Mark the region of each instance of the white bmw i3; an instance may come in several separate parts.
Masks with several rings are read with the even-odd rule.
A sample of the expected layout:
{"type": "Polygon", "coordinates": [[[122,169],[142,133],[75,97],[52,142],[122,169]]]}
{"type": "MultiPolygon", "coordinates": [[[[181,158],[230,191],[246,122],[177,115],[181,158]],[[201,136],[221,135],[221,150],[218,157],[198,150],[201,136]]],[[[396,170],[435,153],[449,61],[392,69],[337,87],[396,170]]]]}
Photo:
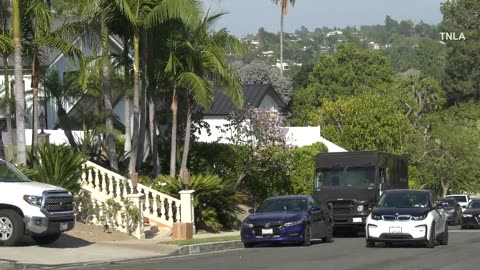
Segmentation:
{"type": "Polygon", "coordinates": [[[366,247],[374,247],[376,242],[382,242],[389,246],[394,242],[412,242],[424,244],[430,248],[434,248],[437,241],[442,245],[448,245],[448,233],[447,216],[444,210],[440,209],[434,204],[432,192],[428,190],[417,190],[400,189],[385,191],[382,195],[366,220],[366,247]]]}

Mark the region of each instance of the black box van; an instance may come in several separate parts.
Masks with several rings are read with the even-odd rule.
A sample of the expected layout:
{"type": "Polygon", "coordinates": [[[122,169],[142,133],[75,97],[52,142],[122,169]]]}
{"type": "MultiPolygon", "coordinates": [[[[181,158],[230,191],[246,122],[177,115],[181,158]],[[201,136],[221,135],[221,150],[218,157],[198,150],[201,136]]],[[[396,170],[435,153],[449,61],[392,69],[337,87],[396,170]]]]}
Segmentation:
{"type": "Polygon", "coordinates": [[[408,165],[406,159],[401,156],[387,153],[372,151],[361,151],[357,152],[349,152],[321,153],[316,156],[315,167],[314,188],[313,197],[322,204],[332,209],[335,229],[346,229],[351,233],[356,233],[364,229],[366,218],[383,191],[390,189],[404,189],[408,188],[408,165]]]}

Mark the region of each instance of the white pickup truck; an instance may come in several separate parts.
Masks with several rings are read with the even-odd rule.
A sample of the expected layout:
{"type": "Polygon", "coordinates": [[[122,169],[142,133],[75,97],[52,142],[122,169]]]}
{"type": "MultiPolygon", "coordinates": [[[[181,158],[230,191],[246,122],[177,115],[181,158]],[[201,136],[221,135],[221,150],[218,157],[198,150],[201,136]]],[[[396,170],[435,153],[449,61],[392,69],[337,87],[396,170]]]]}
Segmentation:
{"type": "Polygon", "coordinates": [[[75,223],[74,205],[72,194],[68,191],[62,188],[46,184],[35,182],[30,180],[10,163],[0,159],[0,246],[11,246],[18,245],[22,240],[25,235],[30,235],[39,245],[54,243],[61,236],[62,232],[70,230],[74,227],[75,223]]]}

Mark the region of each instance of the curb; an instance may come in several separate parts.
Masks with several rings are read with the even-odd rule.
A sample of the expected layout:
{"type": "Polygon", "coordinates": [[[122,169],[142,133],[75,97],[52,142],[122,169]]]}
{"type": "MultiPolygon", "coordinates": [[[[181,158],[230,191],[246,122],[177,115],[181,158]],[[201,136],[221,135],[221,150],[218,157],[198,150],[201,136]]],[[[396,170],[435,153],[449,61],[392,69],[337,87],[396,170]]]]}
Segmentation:
{"type": "Polygon", "coordinates": [[[16,269],[16,262],[13,261],[3,260],[4,259],[0,260],[0,270],[12,270],[16,269]]]}
{"type": "Polygon", "coordinates": [[[211,252],[228,250],[232,249],[243,248],[243,243],[238,240],[233,241],[217,242],[210,243],[196,244],[185,246],[181,246],[175,251],[169,254],[164,255],[152,256],[128,259],[123,259],[112,261],[98,261],[84,262],[65,264],[49,265],[41,264],[43,265],[35,264],[17,264],[14,262],[6,262],[9,263],[13,263],[13,267],[9,268],[2,268],[2,261],[0,261],[0,270],[13,270],[20,269],[24,270],[53,269],[58,269],[78,267],[86,266],[105,265],[114,263],[116,264],[149,260],[172,258],[177,256],[181,256],[197,254],[211,252]]]}
{"type": "Polygon", "coordinates": [[[175,252],[171,255],[179,256],[180,255],[186,255],[203,253],[215,251],[219,251],[232,249],[243,248],[243,244],[241,241],[235,240],[236,241],[215,242],[211,243],[199,244],[195,244],[186,246],[182,246],[175,252]]]}

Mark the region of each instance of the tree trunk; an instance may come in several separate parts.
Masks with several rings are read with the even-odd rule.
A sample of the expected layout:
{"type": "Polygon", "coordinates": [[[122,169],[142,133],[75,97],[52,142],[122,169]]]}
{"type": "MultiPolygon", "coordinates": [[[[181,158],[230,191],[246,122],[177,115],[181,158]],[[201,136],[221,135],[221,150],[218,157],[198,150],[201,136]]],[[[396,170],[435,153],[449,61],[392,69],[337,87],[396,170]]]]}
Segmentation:
{"type": "Polygon", "coordinates": [[[172,115],[172,121],[171,140],[171,144],[170,165],[170,176],[175,178],[176,174],[176,158],[177,136],[177,118],[178,102],[176,90],[176,86],[174,86],[173,90],[173,94],[171,107],[172,115]]]}
{"type": "Polygon", "coordinates": [[[11,105],[11,97],[9,77],[9,72],[8,67],[7,56],[3,56],[4,65],[4,69],[5,97],[5,109],[6,117],[7,131],[9,135],[9,141],[7,141],[8,147],[6,153],[6,160],[10,162],[14,160],[13,133],[12,120],[11,113],[12,115],[10,103],[11,105]]]}
{"type": "Polygon", "coordinates": [[[142,164],[145,159],[146,155],[144,150],[149,148],[144,146],[150,142],[146,138],[146,129],[147,125],[146,116],[146,100],[147,92],[149,85],[147,68],[148,68],[147,32],[144,30],[142,34],[143,39],[141,40],[142,42],[141,52],[142,56],[142,65],[143,71],[141,92],[140,115],[140,120],[139,133],[138,137],[142,139],[141,143],[138,146],[138,150],[137,165],[138,169],[142,164]]]}
{"type": "Polygon", "coordinates": [[[133,102],[134,100],[133,109],[133,115],[132,150],[130,155],[129,166],[129,173],[136,173],[136,164],[138,153],[138,149],[139,139],[138,135],[139,125],[139,118],[140,102],[139,98],[140,84],[140,76],[139,72],[140,64],[140,48],[138,30],[135,30],[134,39],[134,95],[133,102]]]}
{"type": "Polygon", "coordinates": [[[0,159],[6,160],[5,159],[5,150],[3,142],[3,133],[0,129],[0,159]]]}
{"type": "Polygon", "coordinates": [[[118,160],[116,151],[115,138],[113,132],[114,128],[113,123],[113,110],[111,90],[110,62],[109,37],[109,31],[108,27],[106,23],[106,19],[103,14],[101,21],[101,28],[102,50],[102,72],[103,94],[103,100],[104,108],[107,113],[106,122],[106,135],[107,149],[110,167],[113,171],[118,172],[118,160]]]}
{"type": "Polygon", "coordinates": [[[78,146],[76,142],[71,129],[68,122],[69,121],[68,116],[66,111],[59,100],[57,100],[57,113],[59,120],[60,126],[64,131],[64,133],[68,140],[70,145],[74,148],[78,148],[78,146]]]}
{"type": "Polygon", "coordinates": [[[442,180],[441,179],[442,193],[442,197],[446,197],[448,194],[449,187],[449,183],[448,182],[446,183],[442,180]]]}
{"type": "Polygon", "coordinates": [[[149,127],[150,141],[152,160],[152,164],[153,168],[152,175],[155,178],[159,175],[160,171],[160,167],[158,153],[157,135],[156,130],[155,104],[153,98],[150,98],[148,107],[149,109],[149,127]]]}
{"type": "Polygon", "coordinates": [[[12,15],[14,46],[14,56],[15,78],[15,103],[16,125],[17,153],[16,162],[19,164],[26,164],[26,150],[25,127],[25,92],[23,80],[22,46],[21,41],[21,32],[20,27],[21,23],[20,12],[20,0],[13,0],[13,17],[12,15]]]}
{"type": "Polygon", "coordinates": [[[39,101],[38,97],[39,87],[39,82],[40,78],[38,52],[36,49],[34,52],[32,64],[32,81],[33,97],[33,101],[32,124],[32,140],[31,149],[32,157],[38,142],[38,135],[37,137],[38,129],[39,101]]]}
{"type": "Polygon", "coordinates": [[[191,133],[191,129],[192,119],[191,117],[192,111],[190,99],[191,98],[187,97],[188,101],[187,106],[187,115],[185,132],[184,143],[182,158],[181,168],[180,171],[180,175],[182,175],[182,172],[186,170],[187,168],[188,157],[190,145],[191,133]]]}
{"type": "Polygon", "coordinates": [[[281,21],[280,38],[280,72],[283,76],[283,58],[284,40],[284,11],[281,7],[281,21]]]}
{"type": "MultiPolygon", "coordinates": [[[[125,112],[125,140],[124,151],[128,154],[131,150],[132,139],[131,132],[132,132],[131,127],[131,107],[130,109],[131,100],[129,95],[126,90],[125,96],[124,94],[125,100],[124,108],[125,112]]],[[[124,74],[125,78],[128,78],[129,71],[128,67],[129,49],[129,45],[128,38],[124,38],[124,40],[123,57],[125,62],[124,65],[124,74]]]]}

